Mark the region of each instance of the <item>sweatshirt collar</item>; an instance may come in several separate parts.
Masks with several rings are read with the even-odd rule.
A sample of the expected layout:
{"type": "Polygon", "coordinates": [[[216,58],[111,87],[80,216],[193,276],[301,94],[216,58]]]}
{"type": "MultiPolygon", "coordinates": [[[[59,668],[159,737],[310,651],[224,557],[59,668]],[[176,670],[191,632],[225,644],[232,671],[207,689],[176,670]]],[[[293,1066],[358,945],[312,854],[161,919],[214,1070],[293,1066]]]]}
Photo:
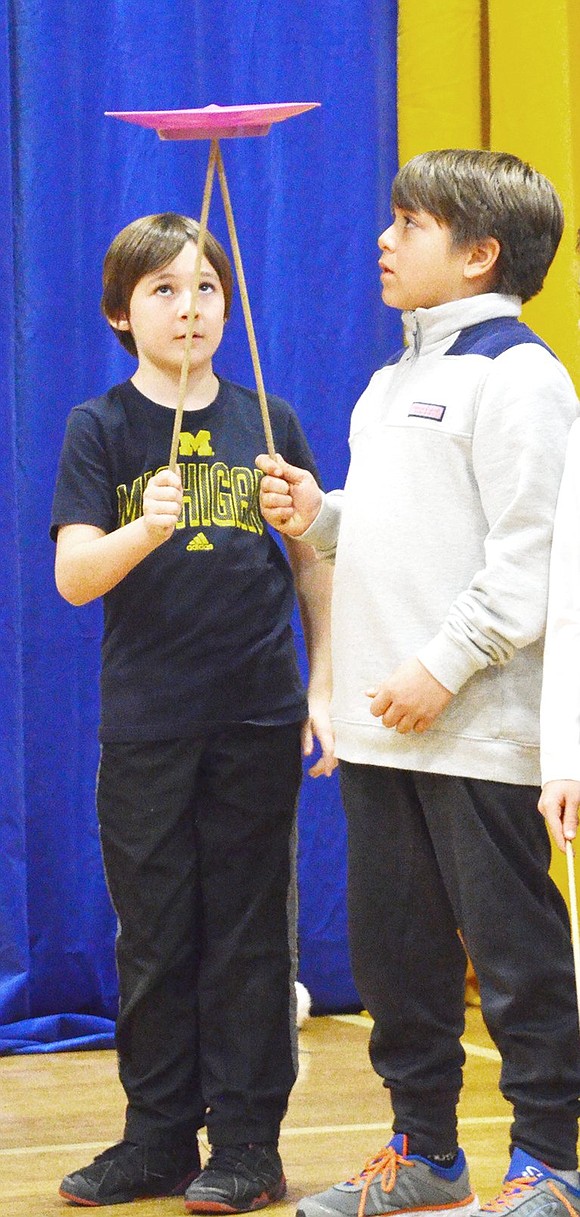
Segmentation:
{"type": "Polygon", "coordinates": [[[519,297],[493,293],[487,293],[448,302],[431,308],[419,308],[413,311],[403,312],[402,317],[406,341],[416,354],[426,352],[466,328],[484,321],[499,317],[518,317],[522,308],[522,302],[519,297]]]}

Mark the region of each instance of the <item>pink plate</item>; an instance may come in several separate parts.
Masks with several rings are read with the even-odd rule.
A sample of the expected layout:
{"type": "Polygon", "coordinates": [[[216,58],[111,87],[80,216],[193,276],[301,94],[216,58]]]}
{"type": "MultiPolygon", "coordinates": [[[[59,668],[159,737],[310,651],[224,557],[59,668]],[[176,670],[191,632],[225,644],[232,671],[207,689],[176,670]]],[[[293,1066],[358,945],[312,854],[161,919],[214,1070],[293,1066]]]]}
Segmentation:
{"type": "Polygon", "coordinates": [[[161,111],[105,112],[110,116],[156,130],[161,139],[170,140],[199,139],[213,139],[267,135],[272,123],[280,121],[320,105],[319,101],[304,103],[278,103],[258,105],[226,106],[210,105],[205,108],[161,111]]]}

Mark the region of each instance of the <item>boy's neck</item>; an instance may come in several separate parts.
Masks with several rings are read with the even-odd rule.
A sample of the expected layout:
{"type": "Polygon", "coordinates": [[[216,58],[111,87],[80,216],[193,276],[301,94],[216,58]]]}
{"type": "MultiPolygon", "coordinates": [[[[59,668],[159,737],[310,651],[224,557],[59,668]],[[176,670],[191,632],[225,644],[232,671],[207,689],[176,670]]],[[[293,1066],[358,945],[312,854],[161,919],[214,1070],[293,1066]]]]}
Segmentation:
{"type": "MultiPolygon", "coordinates": [[[[483,307],[487,307],[486,302],[493,301],[497,302],[501,298],[501,294],[491,289],[485,292],[479,292],[473,291],[465,294],[452,297],[447,300],[443,300],[434,305],[424,306],[420,305],[413,309],[403,311],[410,315],[418,312],[424,315],[438,315],[443,311],[451,311],[455,308],[477,309],[477,302],[484,302],[483,307]]],[[[503,299],[511,299],[504,296],[503,299]]]]}
{"type": "MultiPolygon", "coordinates": [[[[140,363],[135,373],[131,378],[133,384],[142,394],[159,405],[176,410],[179,396],[179,377],[154,367],[140,363]]],[[[219,387],[219,380],[210,367],[197,374],[194,370],[190,373],[184,403],[184,410],[197,410],[207,407],[215,400],[219,387]]]]}

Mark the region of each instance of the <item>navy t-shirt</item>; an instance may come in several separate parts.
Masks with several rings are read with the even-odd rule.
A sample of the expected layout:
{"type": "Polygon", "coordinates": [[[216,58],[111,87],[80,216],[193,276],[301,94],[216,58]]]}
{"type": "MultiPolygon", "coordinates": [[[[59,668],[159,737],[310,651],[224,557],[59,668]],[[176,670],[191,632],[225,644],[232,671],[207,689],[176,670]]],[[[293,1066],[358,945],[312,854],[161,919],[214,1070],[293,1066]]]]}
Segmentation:
{"type": "MultiPolygon", "coordinates": [[[[100,739],[104,742],[185,738],[205,725],[239,722],[273,725],[301,721],[308,713],[290,622],[294,604],[293,580],[289,565],[265,525],[259,510],[259,473],[254,457],[266,447],[257,393],[220,378],[217,398],[204,409],[184,412],[178,454],[184,489],[183,511],[173,536],[139,563],[120,583],[103,597],[105,620],[102,648],[100,739]]],[[[57,477],[50,531],[54,540],[62,524],[90,524],[108,533],[141,516],[143,492],[149,478],[168,463],[175,411],[151,402],[128,381],[73,409],[69,417],[57,477]]],[[[316,471],[314,460],[294,411],[284,400],[269,396],[268,403],[275,445],[290,463],[316,471]]]]}

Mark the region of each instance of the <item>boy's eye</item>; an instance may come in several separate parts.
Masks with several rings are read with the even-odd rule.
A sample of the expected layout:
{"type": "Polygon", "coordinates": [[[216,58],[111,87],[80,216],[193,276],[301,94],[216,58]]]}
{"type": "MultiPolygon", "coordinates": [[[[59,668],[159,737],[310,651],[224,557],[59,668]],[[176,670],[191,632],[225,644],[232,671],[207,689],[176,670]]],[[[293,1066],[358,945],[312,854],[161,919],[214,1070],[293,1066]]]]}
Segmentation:
{"type": "Polygon", "coordinates": [[[154,293],[163,296],[167,296],[171,294],[172,290],[171,286],[168,284],[162,284],[157,286],[154,293]]]}
{"type": "Polygon", "coordinates": [[[199,287],[199,291],[207,294],[215,291],[215,284],[208,280],[204,281],[201,281],[199,287]]]}

